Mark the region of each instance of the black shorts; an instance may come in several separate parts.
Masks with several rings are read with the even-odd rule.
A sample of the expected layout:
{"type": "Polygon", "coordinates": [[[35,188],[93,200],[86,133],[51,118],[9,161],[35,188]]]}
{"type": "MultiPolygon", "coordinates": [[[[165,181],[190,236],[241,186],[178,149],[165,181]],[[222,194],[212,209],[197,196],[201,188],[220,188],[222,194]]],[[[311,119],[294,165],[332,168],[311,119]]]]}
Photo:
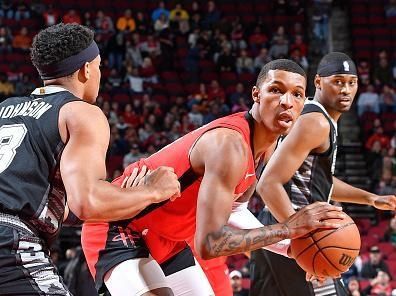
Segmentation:
{"type": "Polygon", "coordinates": [[[71,296],[71,294],[65,286],[49,256],[48,252],[45,250],[43,242],[34,234],[28,230],[8,223],[0,222],[0,295],[30,296],[35,295],[56,295],[71,296]]]}
{"type": "MultiPolygon", "coordinates": [[[[251,283],[250,296],[260,295],[287,296],[313,296],[318,295],[335,296],[348,296],[347,292],[344,286],[339,280],[335,280],[320,287],[314,288],[312,284],[306,281],[306,272],[297,264],[295,260],[279,255],[263,249],[260,249],[252,252],[250,269],[251,277],[251,283]]],[[[259,220],[265,225],[269,225],[274,223],[273,217],[264,210],[260,213],[259,220]]]]}

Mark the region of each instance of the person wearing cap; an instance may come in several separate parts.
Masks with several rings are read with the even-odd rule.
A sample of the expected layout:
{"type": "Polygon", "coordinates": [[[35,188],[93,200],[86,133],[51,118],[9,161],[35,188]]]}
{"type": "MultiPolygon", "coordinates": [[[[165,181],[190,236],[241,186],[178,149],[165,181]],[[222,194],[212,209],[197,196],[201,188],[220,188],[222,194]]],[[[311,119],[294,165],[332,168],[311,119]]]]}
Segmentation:
{"type": "MultiPolygon", "coordinates": [[[[45,85],[27,96],[9,98],[0,104],[0,246],[0,295],[71,295],[61,279],[49,256],[49,248],[56,239],[63,223],[79,222],[79,219],[89,221],[113,221],[132,217],[147,205],[178,196],[180,187],[176,176],[171,168],[162,168],[148,175],[141,187],[120,189],[105,181],[106,175],[105,159],[110,135],[108,123],[102,111],[94,105],[98,93],[101,74],[99,66],[101,60],[98,47],[94,40],[94,32],[85,27],[75,24],[59,24],[42,30],[35,36],[31,51],[31,59],[45,85]]],[[[163,273],[160,269],[152,272],[163,273]]]]}
{"type": "MultiPolygon", "coordinates": [[[[319,63],[314,82],[316,88],[314,97],[307,100],[300,116],[287,136],[278,142],[278,146],[266,165],[261,176],[256,189],[263,199],[266,206],[260,215],[261,222],[265,225],[282,222],[301,208],[316,201],[335,201],[370,205],[383,210],[395,210],[396,200],[395,195],[379,196],[351,186],[333,176],[335,168],[337,149],[337,122],[342,114],[350,109],[358,88],[358,80],[356,66],[348,55],[338,52],[333,52],[324,56],[319,63]]],[[[315,288],[305,279],[314,279],[301,269],[294,260],[260,249],[252,253],[252,274],[251,295],[276,295],[287,296],[302,295],[306,296],[313,295],[323,292],[323,287],[315,288]]],[[[329,280],[325,286],[330,295],[345,295],[345,289],[340,281],[329,280]]]]}
{"type": "Polygon", "coordinates": [[[372,279],[376,277],[378,273],[379,270],[385,271],[388,274],[390,274],[388,265],[387,264],[382,258],[382,254],[378,246],[375,245],[370,247],[369,254],[369,260],[363,264],[361,272],[361,277],[365,279],[372,279]]]}
{"type": "Polygon", "coordinates": [[[232,288],[233,296],[248,296],[249,294],[249,290],[242,287],[242,273],[238,270],[234,270],[230,272],[229,277],[232,288]]]}

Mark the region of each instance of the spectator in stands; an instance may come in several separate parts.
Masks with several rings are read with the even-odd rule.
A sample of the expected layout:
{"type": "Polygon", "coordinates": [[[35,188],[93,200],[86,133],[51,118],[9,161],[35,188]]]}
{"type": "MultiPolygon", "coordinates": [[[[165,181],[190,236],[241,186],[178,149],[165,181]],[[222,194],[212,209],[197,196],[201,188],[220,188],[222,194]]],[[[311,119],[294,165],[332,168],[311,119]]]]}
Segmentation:
{"type": "Polygon", "coordinates": [[[5,1],[1,1],[0,6],[0,18],[12,19],[14,16],[14,10],[12,1],[8,0],[3,0],[5,1]]]}
{"type": "Polygon", "coordinates": [[[380,194],[394,194],[396,191],[396,176],[392,176],[392,173],[389,171],[383,171],[382,176],[382,177],[379,183],[377,192],[380,194]]]}
{"type": "Polygon", "coordinates": [[[144,79],[139,74],[139,72],[137,68],[130,66],[128,68],[127,66],[126,80],[128,81],[130,89],[131,94],[139,94],[143,93],[143,85],[144,79]]]}
{"type": "Polygon", "coordinates": [[[390,18],[392,17],[396,17],[396,0],[389,0],[387,4],[385,6],[385,13],[386,17],[390,18]]]}
{"type": "Polygon", "coordinates": [[[271,45],[271,46],[268,53],[271,58],[274,59],[283,58],[287,57],[288,53],[288,42],[284,37],[280,36],[275,39],[275,43],[271,45]]]}
{"type": "Polygon", "coordinates": [[[367,85],[369,84],[371,79],[370,75],[371,69],[370,71],[370,66],[367,60],[365,59],[363,59],[359,62],[358,67],[359,83],[366,86],[367,85]]]}
{"type": "Polygon", "coordinates": [[[175,22],[177,23],[181,21],[188,21],[189,17],[189,15],[187,11],[182,7],[181,3],[177,3],[175,6],[175,8],[171,10],[169,15],[169,19],[171,22],[175,22]]]}
{"type": "Polygon", "coordinates": [[[351,277],[348,282],[347,287],[349,293],[348,296],[363,296],[360,290],[360,287],[358,279],[355,277],[351,277]]]}
{"type": "Polygon", "coordinates": [[[258,25],[256,26],[255,27],[253,32],[249,37],[249,45],[252,52],[255,56],[259,52],[261,48],[266,47],[268,42],[268,38],[262,31],[261,27],[258,25]]]}
{"type": "Polygon", "coordinates": [[[139,67],[142,65],[143,61],[142,55],[141,52],[140,47],[133,39],[132,41],[128,40],[127,42],[126,40],[126,57],[125,55],[126,61],[131,62],[133,67],[139,67]]]}
{"type": "Polygon", "coordinates": [[[154,24],[159,18],[163,13],[165,15],[168,20],[170,12],[165,7],[165,3],[164,1],[160,1],[159,4],[158,8],[157,8],[153,11],[151,17],[154,24]]]}
{"type": "Polygon", "coordinates": [[[124,169],[130,164],[137,161],[141,158],[143,157],[143,156],[140,151],[139,145],[135,143],[131,145],[131,147],[129,153],[124,156],[123,161],[123,167],[124,169]]]}
{"type": "Polygon", "coordinates": [[[394,216],[390,221],[389,226],[386,232],[384,237],[385,241],[391,242],[395,247],[396,245],[396,216],[394,216]]]}
{"type": "Polygon", "coordinates": [[[30,19],[31,15],[29,8],[23,1],[19,1],[16,7],[14,15],[14,19],[18,21],[22,19],[30,19]]]}
{"type": "Polygon", "coordinates": [[[392,288],[390,283],[390,279],[389,272],[382,270],[378,270],[378,271],[375,277],[370,281],[370,285],[362,292],[366,294],[366,295],[377,296],[392,296],[392,288]]]}
{"type": "Polygon", "coordinates": [[[150,34],[147,36],[147,40],[141,43],[140,48],[142,52],[142,53],[146,53],[151,56],[154,57],[155,57],[161,54],[160,45],[160,44],[152,34],[150,34]]]}
{"type": "Polygon", "coordinates": [[[235,56],[233,55],[229,46],[223,46],[223,47],[222,51],[218,57],[217,62],[217,67],[218,71],[223,72],[234,72],[235,70],[235,56]]]}
{"type": "Polygon", "coordinates": [[[244,33],[245,31],[241,23],[238,22],[234,24],[231,34],[231,42],[234,50],[246,49],[247,48],[247,44],[245,40],[244,39],[244,33]]]}
{"type": "Polygon", "coordinates": [[[380,113],[380,102],[378,94],[376,93],[373,85],[369,84],[366,89],[367,90],[363,92],[359,95],[357,103],[358,113],[359,116],[362,116],[365,112],[369,112],[380,113]]]}
{"type": "Polygon", "coordinates": [[[242,97],[240,97],[238,101],[238,102],[233,105],[231,110],[232,112],[233,113],[247,111],[251,108],[247,105],[247,104],[245,99],[242,97]]]}
{"type": "Polygon", "coordinates": [[[290,55],[290,59],[294,61],[298,64],[306,71],[308,70],[309,65],[307,60],[305,56],[302,55],[300,49],[297,47],[292,50],[291,49],[290,55]]]}
{"type": "Polygon", "coordinates": [[[144,125],[139,128],[138,133],[139,139],[141,142],[145,142],[153,133],[154,135],[154,130],[151,124],[147,122],[145,122],[144,125]]]}
{"type": "Polygon", "coordinates": [[[158,78],[156,69],[154,66],[150,57],[145,57],[143,60],[143,62],[139,72],[139,75],[144,78],[144,81],[153,84],[157,84],[158,82],[158,78]]]}
{"type": "Polygon", "coordinates": [[[14,85],[10,82],[9,81],[7,75],[4,73],[0,73],[0,101],[4,100],[7,97],[9,97],[15,93],[14,85]]]}
{"type": "Polygon", "coordinates": [[[110,69],[115,68],[119,71],[121,70],[125,53],[126,48],[125,43],[125,37],[123,33],[122,32],[118,32],[112,36],[108,41],[106,50],[108,54],[108,65],[110,69]]]}
{"type": "Polygon", "coordinates": [[[245,49],[241,49],[239,57],[237,58],[236,65],[236,70],[239,74],[242,73],[246,72],[249,73],[253,73],[254,71],[253,59],[250,57],[245,49]]]}
{"type": "Polygon", "coordinates": [[[249,294],[249,290],[242,287],[242,274],[241,272],[237,270],[234,270],[230,272],[229,276],[232,288],[233,294],[233,296],[248,296],[249,294]]]}
{"type": "Polygon", "coordinates": [[[132,17],[132,13],[130,9],[126,9],[123,16],[120,16],[117,21],[116,26],[116,27],[119,31],[127,33],[132,32],[134,32],[136,28],[136,24],[134,18],[132,17]]]}
{"type": "Polygon", "coordinates": [[[188,114],[188,118],[190,123],[194,125],[195,127],[199,127],[203,125],[203,116],[201,112],[200,111],[199,105],[195,104],[193,106],[192,104],[191,110],[188,114]]]}
{"type": "Polygon", "coordinates": [[[100,33],[107,34],[114,32],[114,24],[112,19],[107,15],[106,16],[102,10],[99,10],[96,15],[95,22],[94,20],[95,26],[95,28],[96,32],[100,33]]]}
{"type": "Polygon", "coordinates": [[[223,89],[217,80],[212,80],[208,92],[208,97],[207,95],[208,101],[212,101],[216,100],[223,101],[225,100],[225,93],[223,89]]]}
{"type": "Polygon", "coordinates": [[[88,27],[92,29],[94,29],[94,23],[93,18],[90,12],[89,11],[85,11],[83,15],[82,22],[83,25],[88,27]]]}
{"type": "Polygon", "coordinates": [[[149,20],[147,20],[144,13],[140,11],[136,13],[136,21],[135,19],[136,25],[136,31],[140,34],[145,35],[148,33],[149,29],[149,20]]]}
{"type": "Polygon", "coordinates": [[[174,121],[176,122],[173,122],[171,130],[168,132],[167,136],[169,140],[170,141],[172,142],[176,140],[182,136],[181,132],[180,131],[181,125],[179,121],[174,121]]]}
{"type": "Polygon", "coordinates": [[[395,131],[390,141],[390,145],[392,149],[393,148],[396,149],[396,133],[395,131]]]}
{"type": "Polygon", "coordinates": [[[12,44],[13,48],[17,50],[18,51],[26,52],[30,50],[30,47],[32,43],[32,38],[28,35],[28,31],[27,27],[22,27],[17,35],[15,35],[12,44]]]}
{"type": "Polygon", "coordinates": [[[121,76],[119,72],[116,68],[114,68],[110,70],[110,74],[108,78],[107,77],[107,82],[110,84],[113,89],[117,88],[121,88],[120,87],[122,83],[122,79],[121,76]]]}
{"type": "Polygon", "coordinates": [[[0,29],[0,54],[8,53],[12,51],[12,45],[11,47],[12,41],[12,36],[11,32],[8,27],[4,26],[1,26],[0,29]]]}
{"type": "MultiPolygon", "coordinates": [[[[306,59],[308,52],[308,46],[304,43],[302,34],[301,36],[300,34],[296,35],[295,34],[294,42],[295,43],[291,44],[290,49],[291,53],[295,48],[298,48],[300,51],[301,56],[305,57],[306,59]]],[[[360,80],[360,75],[359,78],[360,80]]]]}
{"type": "Polygon", "coordinates": [[[381,57],[378,64],[374,67],[373,77],[375,85],[377,86],[381,86],[385,84],[389,84],[389,85],[393,84],[393,78],[392,69],[390,65],[389,66],[388,58],[384,57],[381,57]]]}
{"type": "Polygon", "coordinates": [[[58,12],[54,9],[52,4],[49,4],[47,9],[43,12],[43,17],[45,26],[50,26],[55,25],[58,21],[59,16],[58,12]]]}
{"type": "Polygon", "coordinates": [[[384,260],[382,258],[382,254],[378,246],[373,246],[370,248],[369,257],[369,261],[363,264],[362,270],[361,273],[361,277],[365,279],[373,279],[377,277],[379,271],[381,271],[385,272],[389,275],[389,270],[388,266],[384,260]]]}
{"type": "Polygon", "coordinates": [[[391,87],[389,85],[385,84],[382,89],[382,91],[379,98],[380,102],[381,111],[382,113],[387,112],[396,112],[396,97],[395,90],[391,87]]]}
{"type": "Polygon", "coordinates": [[[236,84],[235,91],[229,96],[229,100],[232,106],[233,105],[238,103],[240,98],[242,98],[247,101],[251,97],[245,92],[245,88],[243,84],[244,83],[239,82],[236,84]]]}
{"type": "Polygon", "coordinates": [[[70,9],[63,17],[63,23],[74,23],[81,24],[81,18],[79,14],[74,9],[70,9]]]}
{"type": "Polygon", "coordinates": [[[368,171],[373,187],[377,185],[380,180],[382,176],[382,153],[381,144],[379,141],[375,141],[367,154],[367,159],[368,171]]]}
{"type": "Polygon", "coordinates": [[[381,146],[381,150],[384,149],[388,149],[390,145],[390,141],[389,137],[385,134],[384,133],[383,128],[384,127],[380,126],[376,128],[374,133],[369,137],[366,143],[366,149],[371,150],[373,146],[374,143],[378,141],[379,142],[381,146]]]}
{"type": "Polygon", "coordinates": [[[257,73],[258,72],[261,71],[260,70],[264,65],[272,60],[271,56],[268,53],[268,49],[266,48],[262,48],[260,51],[259,55],[254,59],[254,67],[257,73]]]}
{"type": "Polygon", "coordinates": [[[35,89],[36,85],[31,81],[31,77],[27,74],[23,74],[22,80],[21,81],[17,81],[15,85],[15,95],[18,96],[22,96],[32,92],[35,89]]]}
{"type": "Polygon", "coordinates": [[[207,4],[207,12],[204,17],[202,21],[202,24],[203,28],[207,29],[211,29],[219,22],[221,14],[219,10],[217,10],[216,6],[214,1],[208,1],[207,4]]]}
{"type": "Polygon", "coordinates": [[[166,14],[162,13],[159,17],[154,23],[154,30],[157,32],[159,32],[168,28],[169,28],[169,19],[166,14]]]}

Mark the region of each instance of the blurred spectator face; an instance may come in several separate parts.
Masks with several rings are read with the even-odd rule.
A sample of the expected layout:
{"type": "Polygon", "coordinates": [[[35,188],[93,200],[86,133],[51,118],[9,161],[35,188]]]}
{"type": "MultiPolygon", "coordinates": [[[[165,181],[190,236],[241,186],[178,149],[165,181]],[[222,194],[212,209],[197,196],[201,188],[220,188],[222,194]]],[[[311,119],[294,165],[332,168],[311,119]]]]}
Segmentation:
{"type": "Polygon", "coordinates": [[[282,35],[286,34],[285,33],[285,30],[283,26],[279,26],[277,30],[277,34],[282,35]]]}
{"type": "Polygon", "coordinates": [[[381,254],[379,249],[377,248],[379,247],[372,247],[369,254],[370,262],[373,265],[378,265],[381,259],[381,254]]]}
{"type": "Polygon", "coordinates": [[[396,230],[396,217],[393,217],[390,221],[390,225],[391,229],[396,230]]]}
{"type": "Polygon", "coordinates": [[[131,18],[132,14],[132,13],[130,9],[127,9],[124,14],[125,17],[127,18],[131,18]]]}
{"type": "Polygon", "coordinates": [[[380,66],[384,68],[388,66],[388,62],[387,58],[381,58],[379,64],[380,66]]]}
{"type": "Polygon", "coordinates": [[[235,270],[230,273],[230,280],[233,291],[235,291],[236,292],[241,290],[242,288],[242,277],[240,272],[235,270]]]}
{"type": "Polygon", "coordinates": [[[208,4],[208,10],[209,12],[213,12],[215,9],[215,3],[213,1],[209,1],[208,4]]]}
{"type": "Polygon", "coordinates": [[[380,152],[381,150],[381,143],[379,141],[375,141],[373,144],[372,149],[372,151],[376,152],[380,152]]]}
{"type": "Polygon", "coordinates": [[[217,80],[212,80],[211,84],[211,88],[215,89],[219,88],[219,84],[217,80]]]}
{"type": "Polygon", "coordinates": [[[132,111],[132,107],[131,104],[126,104],[125,108],[125,112],[131,112],[132,111]]]}
{"type": "Polygon", "coordinates": [[[359,283],[357,279],[350,279],[348,283],[348,288],[350,292],[357,291],[359,290],[359,283]]]}
{"type": "Polygon", "coordinates": [[[386,272],[382,271],[379,271],[377,275],[377,277],[379,284],[384,285],[384,286],[389,284],[389,280],[390,280],[389,276],[386,272]]]}
{"type": "Polygon", "coordinates": [[[242,83],[238,83],[236,86],[236,92],[241,93],[243,93],[244,89],[244,85],[242,83]]]}
{"type": "Polygon", "coordinates": [[[22,27],[20,33],[22,36],[26,36],[28,33],[28,29],[26,27],[22,27]]]}

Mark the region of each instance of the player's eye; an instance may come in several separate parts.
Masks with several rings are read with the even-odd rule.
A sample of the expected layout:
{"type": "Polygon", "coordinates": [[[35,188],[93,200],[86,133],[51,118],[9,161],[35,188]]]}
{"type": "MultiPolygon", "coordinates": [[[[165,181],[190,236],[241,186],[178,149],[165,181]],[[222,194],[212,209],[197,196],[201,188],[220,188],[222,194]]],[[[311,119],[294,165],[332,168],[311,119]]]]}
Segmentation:
{"type": "Polygon", "coordinates": [[[280,94],[281,92],[279,88],[275,87],[274,87],[270,89],[270,92],[276,94],[280,94]]]}

